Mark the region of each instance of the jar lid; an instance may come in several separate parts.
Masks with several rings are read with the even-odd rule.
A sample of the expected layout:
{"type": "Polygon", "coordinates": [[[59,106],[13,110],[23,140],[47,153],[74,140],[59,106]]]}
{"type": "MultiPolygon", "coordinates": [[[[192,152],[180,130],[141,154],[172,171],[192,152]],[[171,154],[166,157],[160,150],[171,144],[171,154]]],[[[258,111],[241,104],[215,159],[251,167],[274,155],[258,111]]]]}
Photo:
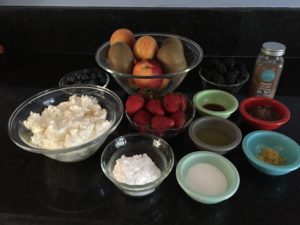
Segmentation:
{"type": "Polygon", "coordinates": [[[265,55],[274,56],[281,56],[285,54],[286,46],[283,44],[276,42],[265,42],[262,47],[261,50],[265,55]]]}

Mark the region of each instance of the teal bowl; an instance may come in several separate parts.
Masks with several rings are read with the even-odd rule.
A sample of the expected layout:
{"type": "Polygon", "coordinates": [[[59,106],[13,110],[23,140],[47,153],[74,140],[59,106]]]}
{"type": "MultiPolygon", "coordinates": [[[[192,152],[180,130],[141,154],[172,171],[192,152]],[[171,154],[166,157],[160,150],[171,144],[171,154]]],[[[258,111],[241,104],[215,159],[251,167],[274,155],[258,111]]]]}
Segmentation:
{"type": "Polygon", "coordinates": [[[204,90],[196,93],[193,97],[193,102],[197,110],[201,115],[206,116],[214,116],[226,119],[227,118],[238,109],[238,104],[239,106],[238,100],[231,94],[225,91],[214,89],[210,89],[208,90],[204,90]],[[206,106],[210,106],[211,107],[206,107],[206,106]]]}
{"type": "MultiPolygon", "coordinates": [[[[206,204],[213,204],[218,203],[227,199],[231,197],[237,190],[239,186],[240,181],[239,174],[236,168],[229,160],[222,156],[216,153],[205,151],[197,151],[189,154],[185,156],[181,159],[177,165],[176,170],[176,177],[178,182],[181,187],[186,193],[191,198],[198,202],[206,204]],[[223,193],[213,195],[201,192],[195,189],[190,186],[187,180],[187,174],[189,169],[193,166],[200,163],[210,164],[215,167],[222,172],[225,177],[227,181],[227,187],[223,193]]],[[[214,180],[211,180],[212,183],[215,183],[214,180]]]]}
{"type": "Polygon", "coordinates": [[[246,135],[242,143],[242,147],[245,154],[248,160],[252,166],[264,174],[276,176],[286,174],[299,168],[300,166],[300,146],[293,140],[287,136],[277,132],[271,131],[256,131],[250,133],[246,135]],[[257,157],[260,153],[263,148],[271,148],[279,153],[285,160],[284,165],[275,165],[265,162],[257,157]]]}

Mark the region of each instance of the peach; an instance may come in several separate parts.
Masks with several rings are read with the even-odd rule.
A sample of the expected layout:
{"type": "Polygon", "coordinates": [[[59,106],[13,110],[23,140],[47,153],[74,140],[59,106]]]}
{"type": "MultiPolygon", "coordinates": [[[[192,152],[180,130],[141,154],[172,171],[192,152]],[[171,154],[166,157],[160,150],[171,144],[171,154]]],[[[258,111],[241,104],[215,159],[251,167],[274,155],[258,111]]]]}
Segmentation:
{"type": "Polygon", "coordinates": [[[134,54],[137,59],[142,60],[153,59],[155,56],[158,49],[158,45],[156,41],[153,37],[149,36],[141,36],[135,43],[133,49],[134,54]]]}
{"type": "Polygon", "coordinates": [[[110,38],[110,43],[111,47],[114,43],[121,42],[123,42],[127,44],[132,48],[135,42],[135,38],[133,34],[133,32],[128,29],[124,28],[121,28],[114,31],[110,38]]]}
{"type": "Polygon", "coordinates": [[[5,49],[4,45],[0,44],[0,54],[4,54],[5,53],[5,49]]]}
{"type": "Polygon", "coordinates": [[[168,79],[164,78],[162,81],[161,86],[160,84],[159,89],[165,89],[168,85],[170,81],[170,79],[168,79]]]}
{"type": "MultiPolygon", "coordinates": [[[[137,62],[133,69],[133,75],[144,76],[148,76],[159,75],[163,74],[163,72],[159,64],[154,60],[145,60],[137,62]]],[[[163,79],[161,78],[148,78],[150,79],[135,78],[134,80],[137,87],[140,88],[156,88],[160,87],[161,84],[163,79]]]]}

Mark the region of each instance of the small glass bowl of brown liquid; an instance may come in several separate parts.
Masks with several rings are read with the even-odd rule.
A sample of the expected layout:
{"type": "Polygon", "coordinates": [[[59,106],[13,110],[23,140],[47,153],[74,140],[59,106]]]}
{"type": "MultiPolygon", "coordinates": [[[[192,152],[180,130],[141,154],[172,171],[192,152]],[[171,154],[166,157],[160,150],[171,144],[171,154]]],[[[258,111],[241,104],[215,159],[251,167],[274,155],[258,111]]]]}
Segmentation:
{"type": "Polygon", "coordinates": [[[199,92],[195,94],[193,98],[193,102],[197,110],[201,115],[207,116],[214,116],[226,119],[226,118],[230,117],[232,113],[236,111],[238,108],[238,100],[231,94],[227,92],[220,90],[211,89],[209,90],[204,90],[199,92]]]}

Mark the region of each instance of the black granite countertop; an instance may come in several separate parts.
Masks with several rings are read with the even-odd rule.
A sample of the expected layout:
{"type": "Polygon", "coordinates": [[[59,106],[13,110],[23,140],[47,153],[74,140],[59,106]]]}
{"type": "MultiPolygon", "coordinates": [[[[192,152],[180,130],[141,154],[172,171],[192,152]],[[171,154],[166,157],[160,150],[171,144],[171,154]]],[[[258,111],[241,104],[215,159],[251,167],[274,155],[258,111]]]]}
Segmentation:
{"type": "MultiPolygon", "coordinates": [[[[175,138],[165,140],[172,146],[175,156],[175,165],[171,173],[156,192],[146,197],[135,199],[122,194],[103,174],[100,167],[100,155],[105,145],[111,140],[123,134],[133,132],[125,118],[95,155],[84,161],[76,163],[64,163],[53,160],[42,155],[26,152],[15,145],[9,138],[7,132],[7,122],[12,112],[21,102],[39,91],[52,87],[57,86],[59,78],[68,72],[84,68],[96,67],[93,55],[63,55],[17,54],[0,57],[0,186],[0,225],[21,225],[54,224],[58,225],[129,224],[201,224],[205,225],[230,224],[252,225],[257,224],[267,225],[282,224],[294,225],[299,224],[298,218],[300,194],[300,169],[284,176],[275,177],[264,175],[253,168],[248,162],[242,151],[241,146],[224,156],[232,161],[239,171],[241,181],[239,189],[233,197],[221,203],[213,205],[207,205],[196,202],[189,198],[178,185],[175,176],[175,167],[180,158],[188,153],[196,150],[186,132],[175,138]]],[[[300,118],[299,65],[299,59],[287,59],[280,83],[276,98],[280,100],[290,108],[292,116],[291,120],[277,131],[288,135],[299,143],[300,118]]],[[[201,82],[196,69],[187,76],[178,89],[190,96],[201,89],[201,82]]],[[[247,126],[237,112],[230,118],[241,127],[243,136],[254,129],[247,126]]],[[[126,96],[123,90],[112,80],[108,87],[117,93],[123,100],[126,96]]],[[[254,62],[254,58],[243,58],[250,72],[254,62]]],[[[243,98],[246,92],[244,88],[239,98],[243,98]]]]}

